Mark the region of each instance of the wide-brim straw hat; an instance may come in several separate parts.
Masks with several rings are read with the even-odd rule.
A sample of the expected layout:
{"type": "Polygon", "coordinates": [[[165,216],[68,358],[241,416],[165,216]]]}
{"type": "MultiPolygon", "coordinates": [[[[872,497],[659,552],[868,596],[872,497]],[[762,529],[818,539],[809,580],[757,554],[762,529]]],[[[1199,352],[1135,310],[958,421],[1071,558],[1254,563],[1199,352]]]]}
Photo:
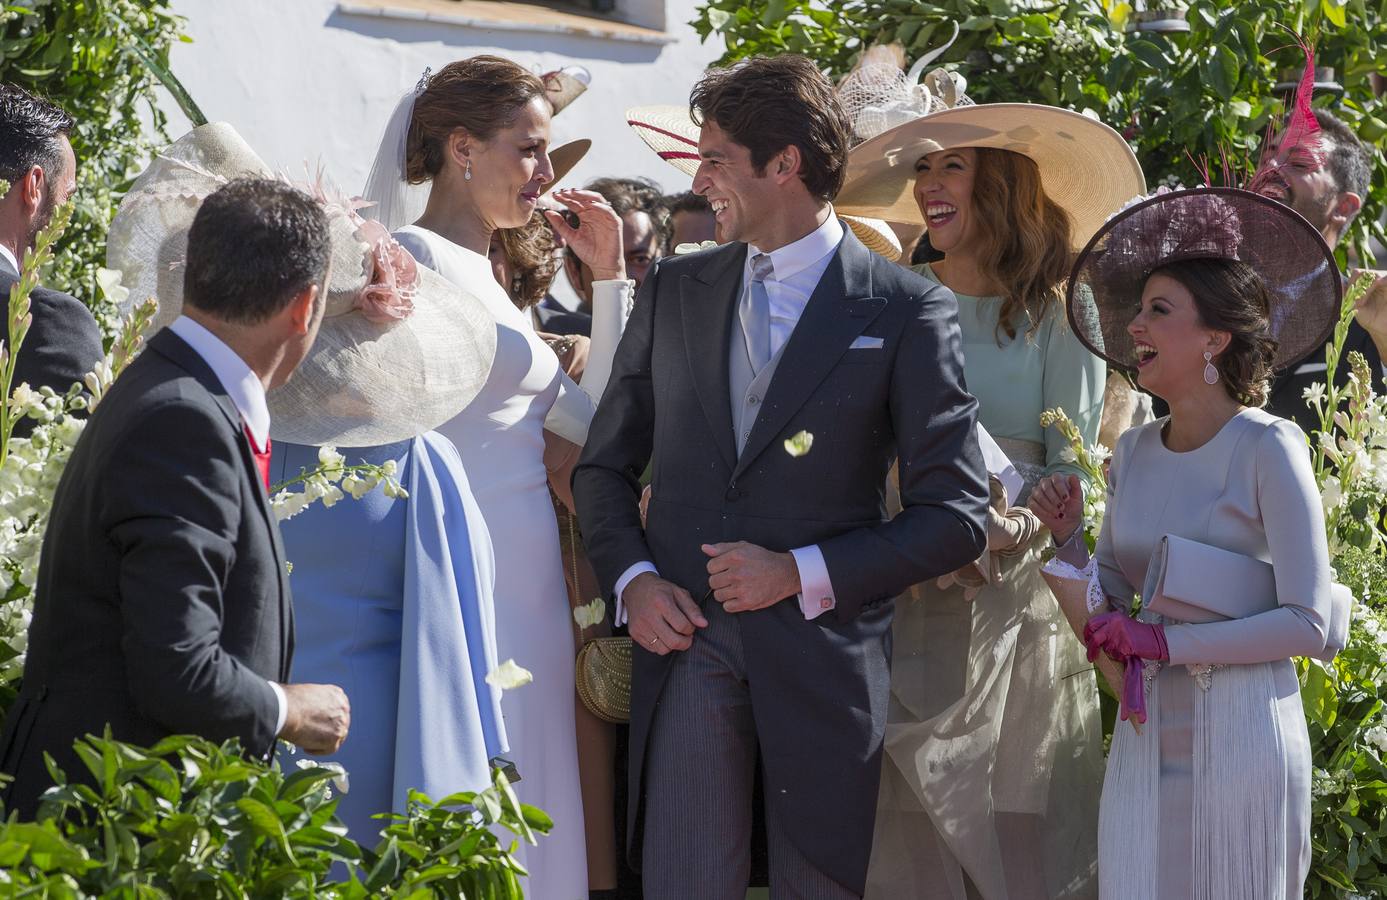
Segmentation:
{"type": "MultiPolygon", "coordinates": [[[[378,223],[367,223],[353,212],[353,202],[327,200],[320,181],[315,189],[327,210],[332,239],[331,268],[321,329],[309,354],[289,382],[268,394],[273,439],[308,445],[371,446],[409,439],[443,424],[462,410],[484,386],[496,353],[496,323],[481,299],[417,264],[410,313],[383,323],[369,320],[357,306],[377,267],[376,245],[365,235],[368,229],[383,233],[378,223]]],[[[110,227],[107,251],[107,266],[120,270],[130,306],[152,296],[159,302],[154,328],[171,323],[181,312],[188,232],[202,200],[230,180],[243,176],[276,177],[228,123],[213,123],[194,129],[156,157],[126,195],[110,227]]]]}
{"type": "MultiPolygon", "coordinates": [[[[655,105],[627,109],[626,118],[633,131],[664,160],[691,177],[696,175],[699,165],[698,141],[700,129],[693,121],[687,108],[670,105],[655,105]]],[[[835,201],[835,210],[856,236],[869,250],[893,262],[898,261],[903,253],[901,242],[887,222],[880,219],[861,215],[856,210],[835,201]]]]}
{"type": "Polygon", "coordinates": [[[1257,272],[1268,290],[1270,334],[1278,343],[1272,367],[1279,370],[1298,362],[1322,346],[1337,322],[1342,300],[1342,283],[1333,253],[1318,230],[1288,206],[1245,190],[1223,187],[1203,187],[1155,194],[1120,211],[1100,229],[1077,259],[1068,286],[1068,313],[1074,332],[1091,351],[1124,370],[1136,370],[1137,356],[1127,327],[1139,311],[1145,283],[1153,271],[1169,263],[1193,259],[1239,259],[1257,272]]]}
{"type": "Polygon", "coordinates": [[[851,149],[847,175],[838,200],[863,214],[889,220],[924,224],[924,217],[914,196],[916,162],[925,154],[959,148],[991,148],[1011,151],[1032,159],[1037,164],[1045,194],[1070,214],[1074,249],[1081,248],[1113,212],[1146,191],[1141,167],[1127,142],[1112,128],[1083,114],[1055,107],[1023,103],[994,103],[958,106],[931,113],[892,128],[851,149]]]}

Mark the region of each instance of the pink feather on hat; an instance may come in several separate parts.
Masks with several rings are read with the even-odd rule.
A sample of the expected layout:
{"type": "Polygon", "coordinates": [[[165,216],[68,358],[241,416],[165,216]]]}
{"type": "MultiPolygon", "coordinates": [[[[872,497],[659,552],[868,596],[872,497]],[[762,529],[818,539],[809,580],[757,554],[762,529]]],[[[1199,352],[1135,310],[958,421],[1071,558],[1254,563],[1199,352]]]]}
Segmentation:
{"type": "Polygon", "coordinates": [[[1315,169],[1323,164],[1323,151],[1319,125],[1312,108],[1314,84],[1314,48],[1297,34],[1296,41],[1305,55],[1305,65],[1301,78],[1289,105],[1285,123],[1278,137],[1269,133],[1264,143],[1263,152],[1257,170],[1245,189],[1262,194],[1269,186],[1277,186],[1284,190],[1285,182],[1281,170],[1288,165],[1303,164],[1315,169]]]}

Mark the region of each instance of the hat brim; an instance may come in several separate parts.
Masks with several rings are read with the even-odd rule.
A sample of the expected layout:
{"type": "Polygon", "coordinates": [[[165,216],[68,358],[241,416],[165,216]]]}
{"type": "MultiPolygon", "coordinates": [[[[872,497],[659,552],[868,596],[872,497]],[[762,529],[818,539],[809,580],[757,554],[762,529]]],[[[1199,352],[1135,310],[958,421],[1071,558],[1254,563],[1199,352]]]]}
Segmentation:
{"type": "Polygon", "coordinates": [[[550,150],[549,155],[550,163],[554,173],[553,181],[548,184],[541,193],[546,193],[568,175],[577,164],[583,159],[590,149],[592,144],[591,140],[585,138],[572,141],[550,150]]]}
{"type": "Polygon", "coordinates": [[[1081,248],[1111,214],[1128,201],[1145,193],[1144,175],[1128,143],[1111,127],[1081,114],[1056,107],[1022,103],[997,103],[955,107],[906,122],[850,150],[848,171],[837,201],[863,214],[888,220],[923,224],[925,220],[914,195],[916,162],[926,154],[960,147],[1004,149],[1026,156],[1037,163],[1046,195],[1069,213],[1073,224],[1073,249],[1081,248]]]}
{"type": "MultiPolygon", "coordinates": [[[[354,309],[352,300],[370,278],[371,247],[359,238],[345,210],[329,207],[332,259],[325,316],[312,349],[289,383],[269,393],[273,439],[311,445],[371,446],[409,439],[439,426],[459,413],[483,388],[495,355],[495,324],[483,301],[420,266],[411,315],[385,324],[372,323],[354,309]]],[[[155,159],[129,190],[110,226],[106,265],[122,272],[122,285],[129,289],[125,311],[152,295],[160,304],[152,328],[166,326],[181,314],[188,232],[202,200],[228,180],[244,176],[274,177],[270,171],[228,123],[211,123],[184,135],[155,159]]]]}
{"type": "Polygon", "coordinates": [[[1077,258],[1068,284],[1067,311],[1073,332],[1094,353],[1127,372],[1137,371],[1137,356],[1128,325],[1140,309],[1142,292],[1152,271],[1177,260],[1204,258],[1235,258],[1249,265],[1263,280],[1269,296],[1269,325],[1278,345],[1272,364],[1274,371],[1293,365],[1322,347],[1338,321],[1344,288],[1332,251],[1318,230],[1291,208],[1269,198],[1240,189],[1223,187],[1203,187],[1157,194],[1121,210],[1096,233],[1077,258]],[[1148,253],[1119,252],[1112,239],[1116,229],[1141,227],[1137,216],[1151,217],[1164,204],[1188,203],[1190,198],[1218,198],[1222,226],[1237,229],[1239,241],[1236,254],[1165,250],[1173,244],[1168,238],[1158,241],[1159,248],[1148,253]]]}
{"type": "Polygon", "coordinates": [[[851,230],[858,239],[871,251],[893,262],[899,261],[903,252],[901,242],[888,223],[882,220],[840,213],[839,217],[851,230]]]}

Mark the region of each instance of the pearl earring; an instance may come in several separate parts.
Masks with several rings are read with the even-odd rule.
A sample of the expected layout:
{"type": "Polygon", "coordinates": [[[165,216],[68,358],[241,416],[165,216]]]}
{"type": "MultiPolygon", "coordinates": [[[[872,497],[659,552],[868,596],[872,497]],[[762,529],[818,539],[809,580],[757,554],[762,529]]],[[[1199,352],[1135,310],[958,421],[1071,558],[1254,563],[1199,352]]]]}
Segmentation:
{"type": "Polygon", "coordinates": [[[1219,374],[1217,369],[1212,363],[1212,353],[1206,350],[1203,355],[1205,362],[1205,366],[1203,372],[1203,378],[1206,384],[1211,385],[1217,384],[1219,380],[1219,374]]]}
{"type": "Polygon", "coordinates": [[[470,158],[467,159],[464,173],[464,180],[468,181],[472,181],[472,174],[471,163],[470,158]]]}

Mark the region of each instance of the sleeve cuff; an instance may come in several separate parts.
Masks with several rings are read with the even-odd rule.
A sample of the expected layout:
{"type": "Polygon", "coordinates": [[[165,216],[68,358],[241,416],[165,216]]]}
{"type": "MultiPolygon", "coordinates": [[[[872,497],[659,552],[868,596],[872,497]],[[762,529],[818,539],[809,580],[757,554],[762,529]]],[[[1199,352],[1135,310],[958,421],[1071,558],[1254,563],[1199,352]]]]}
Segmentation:
{"type": "Polygon", "coordinates": [[[639,575],[646,573],[658,575],[658,571],[651,561],[641,561],[630,566],[617,580],[614,591],[616,600],[614,616],[614,624],[619,627],[627,625],[627,615],[623,600],[624,591],[631,581],[639,575]]]}
{"type": "Polygon", "coordinates": [[[1055,556],[1077,569],[1082,569],[1089,563],[1090,555],[1084,536],[1084,529],[1081,524],[1064,544],[1056,546],[1055,556]]]}
{"type": "Polygon", "coordinates": [[[272,681],[267,682],[276,698],[277,706],[277,716],[274,734],[277,738],[282,733],[287,720],[287,698],[282,687],[278,684],[272,681]]]}
{"type": "Polygon", "coordinates": [[[801,592],[798,596],[799,605],[806,620],[811,620],[836,607],[836,599],[826,564],[821,550],[816,544],[790,551],[795,561],[800,578],[801,592]]]}

